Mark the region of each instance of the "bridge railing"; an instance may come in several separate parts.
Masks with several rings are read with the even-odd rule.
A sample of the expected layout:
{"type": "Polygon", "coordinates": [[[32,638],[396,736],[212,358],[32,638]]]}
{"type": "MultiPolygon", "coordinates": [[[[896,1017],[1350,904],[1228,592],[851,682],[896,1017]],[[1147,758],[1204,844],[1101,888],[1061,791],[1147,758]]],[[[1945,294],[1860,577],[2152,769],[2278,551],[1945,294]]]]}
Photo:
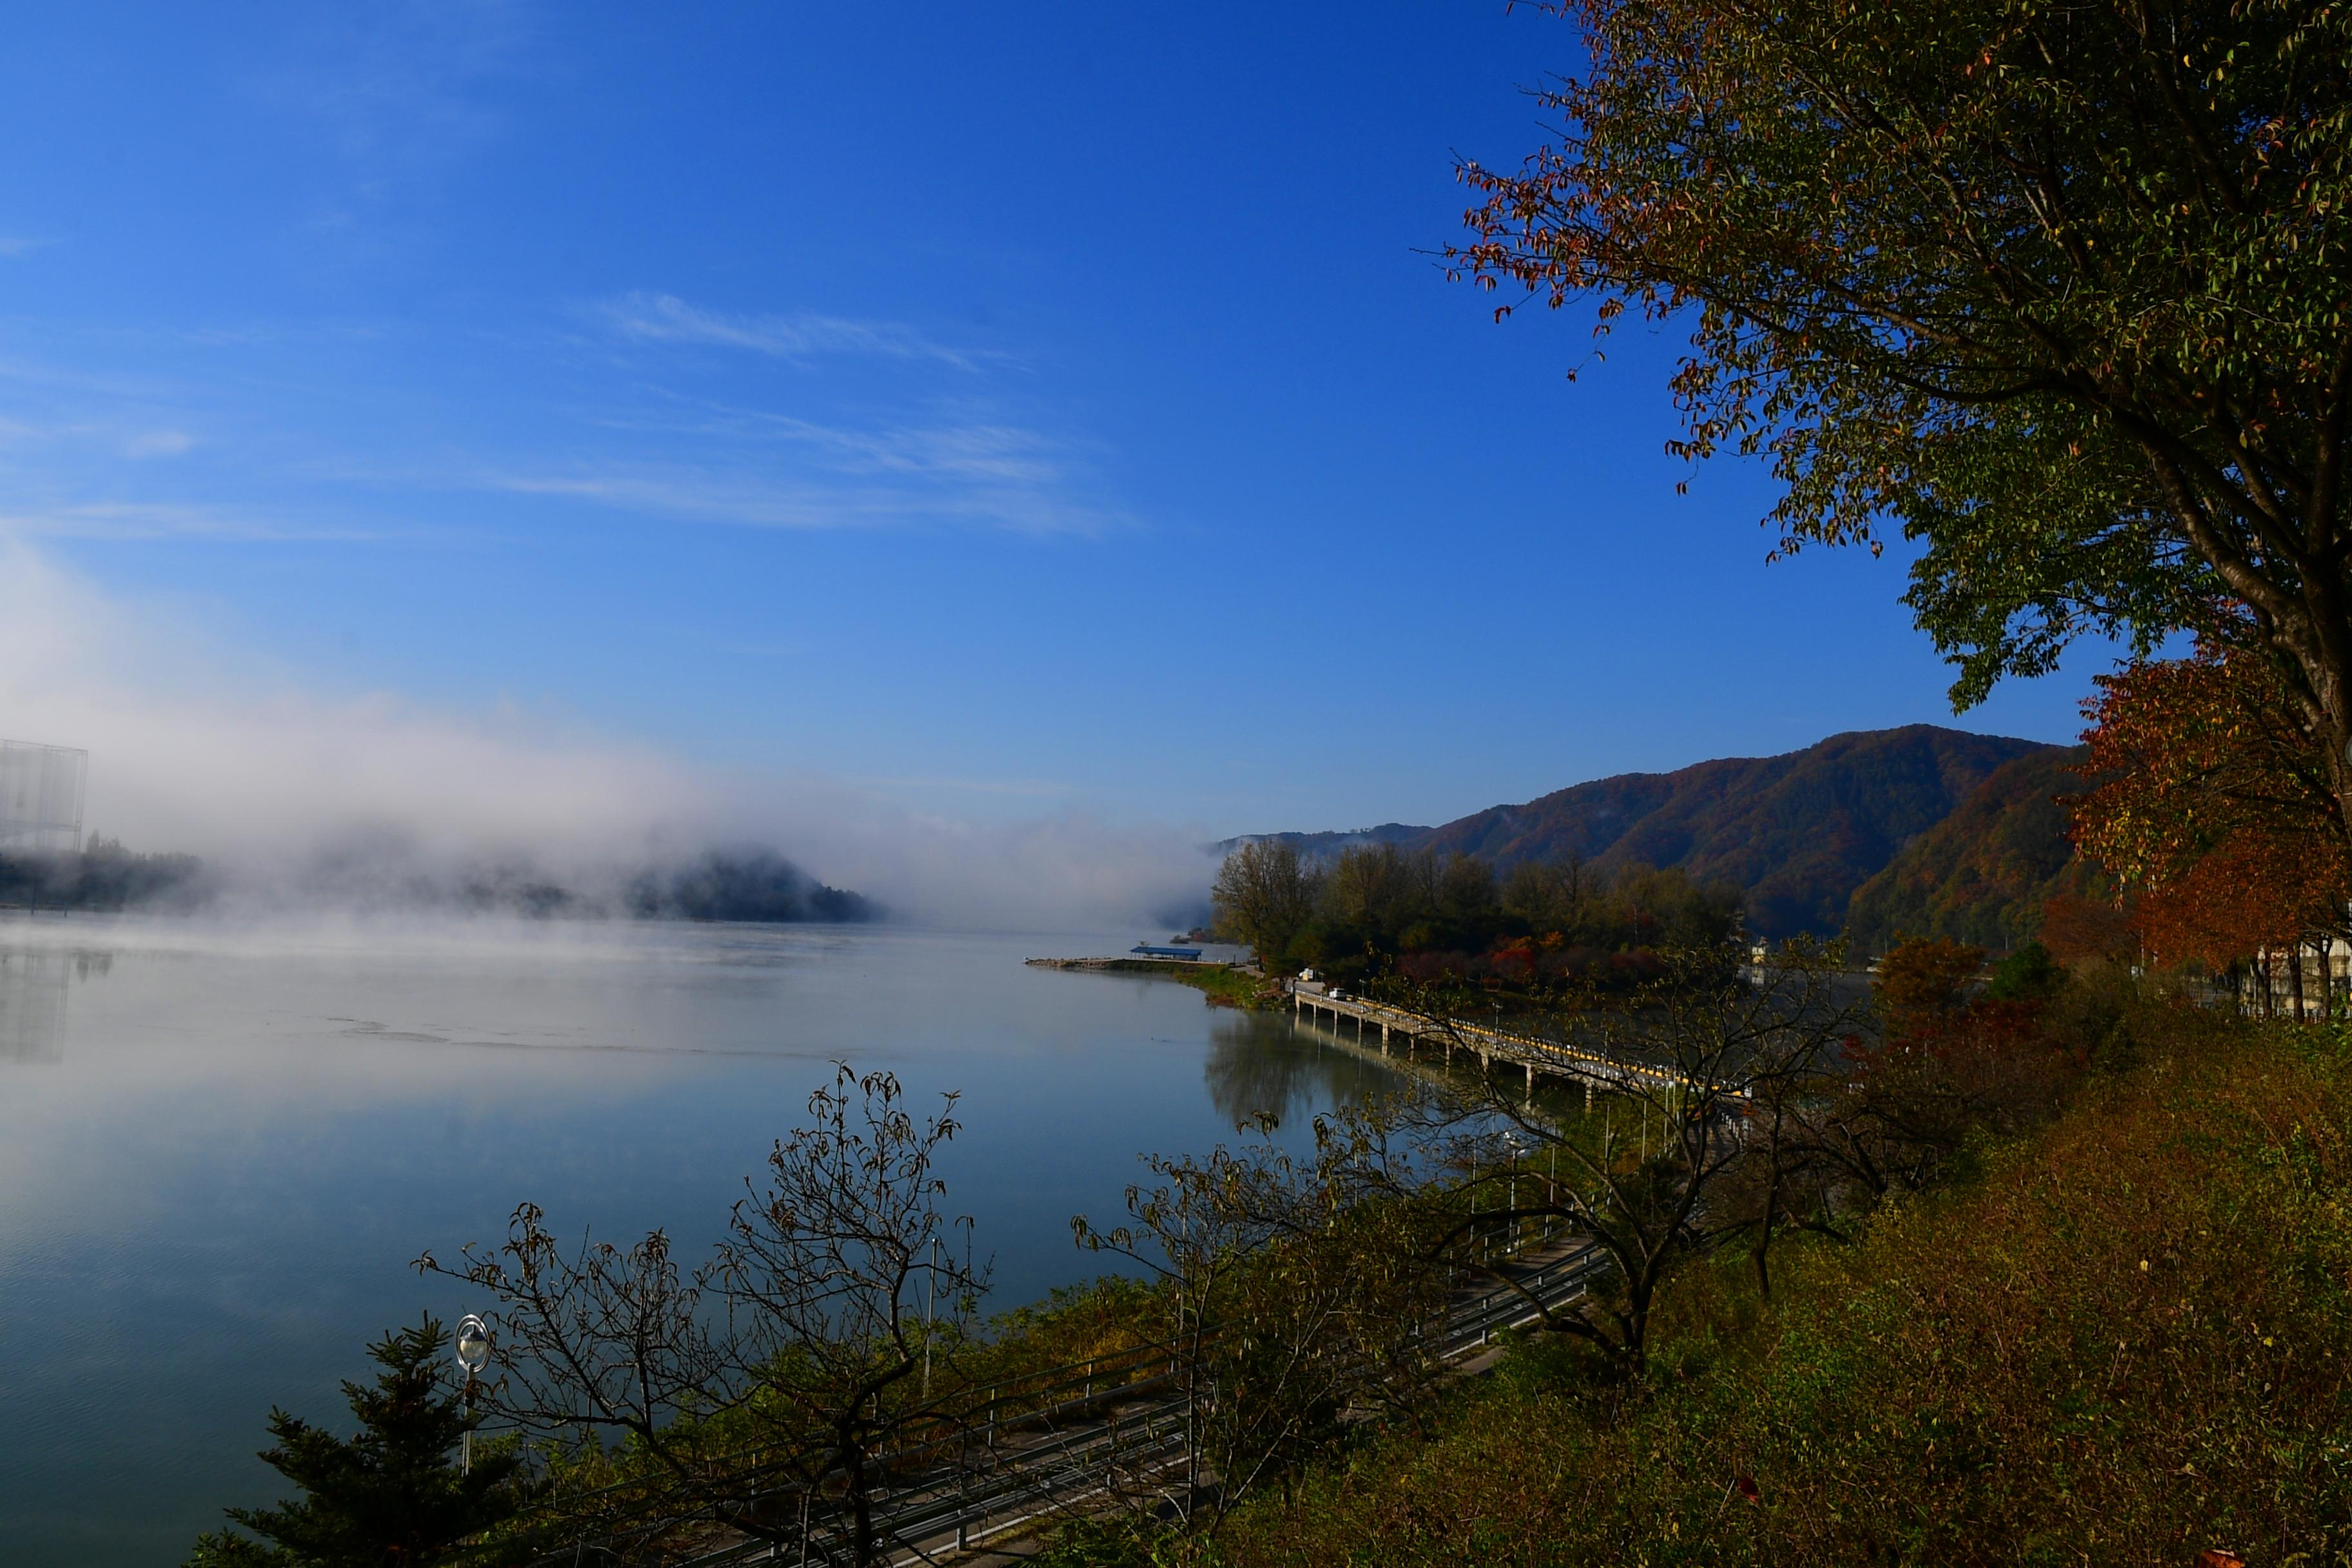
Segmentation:
{"type": "Polygon", "coordinates": [[[1642,1079],[1659,1087],[1687,1090],[1695,1087],[1694,1079],[1675,1071],[1459,1018],[1436,1016],[1350,997],[1338,998],[1293,989],[1294,1009],[1321,1009],[1412,1032],[1448,1035],[1472,1049],[1482,1040],[1507,1049],[1530,1053],[1552,1063],[1566,1064],[1569,1075],[1604,1079],[1642,1079]]]}

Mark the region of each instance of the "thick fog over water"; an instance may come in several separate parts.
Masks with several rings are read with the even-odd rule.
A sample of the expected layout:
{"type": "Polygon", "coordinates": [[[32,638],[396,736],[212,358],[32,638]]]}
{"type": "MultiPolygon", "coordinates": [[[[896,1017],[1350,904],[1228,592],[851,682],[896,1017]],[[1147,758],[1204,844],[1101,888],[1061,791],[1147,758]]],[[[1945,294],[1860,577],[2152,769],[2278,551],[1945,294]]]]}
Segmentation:
{"type": "Polygon", "coordinates": [[[555,717],[515,708],[460,712],[382,693],[325,692],[240,654],[196,608],[110,597],[29,545],[0,542],[0,733],[90,752],[87,825],[142,850],[191,851],[209,861],[227,909],[248,919],[291,901],[361,909],[401,903],[404,883],[446,884],[482,866],[518,865],[593,893],[640,870],[736,844],[769,845],[821,881],[866,895],[900,918],[971,929],[1034,930],[1137,920],[1158,924],[1199,910],[1213,868],[1197,827],[1114,824],[1069,809],[1021,820],[961,821],[914,810],[866,788],[814,774],[766,776],[694,765],[656,747],[585,731],[555,717]]]}

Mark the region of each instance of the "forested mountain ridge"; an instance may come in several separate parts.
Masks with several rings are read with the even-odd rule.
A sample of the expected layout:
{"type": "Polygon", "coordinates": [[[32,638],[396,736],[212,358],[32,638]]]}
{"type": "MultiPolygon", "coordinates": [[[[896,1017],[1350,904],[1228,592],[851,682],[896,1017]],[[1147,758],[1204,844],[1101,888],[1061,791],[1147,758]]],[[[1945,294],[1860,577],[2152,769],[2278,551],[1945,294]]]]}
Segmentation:
{"type": "Polygon", "coordinates": [[[1523,804],[1497,805],[1431,829],[1391,824],[1359,834],[1275,834],[1309,854],[1328,854],[1354,842],[1392,842],[1402,848],[1480,856],[1504,870],[1522,862],[1578,858],[1604,872],[1633,863],[1682,870],[1696,882],[1734,885],[1745,894],[1749,930],[1769,938],[1843,931],[1853,895],[1917,838],[1952,816],[1997,771],[2023,758],[2061,754],[2065,749],[2036,742],[1916,725],[1890,730],[1841,733],[1798,752],[1770,757],[1717,759],[1666,773],[1626,773],[1575,785],[1523,804]]]}
{"type": "Polygon", "coordinates": [[[2095,868],[2074,856],[2059,798],[2087,788],[2078,771],[2088,759],[2087,747],[2030,752],[1997,769],[1949,816],[1914,840],[1854,894],[1849,907],[1846,935],[1859,951],[1876,953],[1892,945],[1898,936],[1944,937],[1997,951],[2016,947],[2039,931],[2042,907],[2054,895],[2088,897],[2099,891],[2095,868]]]}

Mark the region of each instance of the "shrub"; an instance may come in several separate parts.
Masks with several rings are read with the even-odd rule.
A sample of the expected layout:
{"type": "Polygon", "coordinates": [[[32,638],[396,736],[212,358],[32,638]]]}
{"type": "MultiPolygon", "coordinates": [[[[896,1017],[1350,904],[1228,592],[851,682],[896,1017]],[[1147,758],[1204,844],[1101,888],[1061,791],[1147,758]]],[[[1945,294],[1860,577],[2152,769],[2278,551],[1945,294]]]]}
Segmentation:
{"type": "Polygon", "coordinates": [[[1450,1561],[1517,1563],[2187,1563],[2206,1547],[2229,1546],[2256,1563],[2339,1563],[2352,1535],[2352,1075],[2344,1051],[2305,1032],[2163,1014],[2136,1026],[2171,1044],[2130,1074],[2092,1080],[2054,1124],[1988,1152],[1967,1186],[1884,1208],[1855,1246],[1792,1248],[1772,1302],[1758,1302],[1733,1259],[1704,1263],[1677,1280],[1662,1316],[1657,1367],[1644,1390],[1610,1391],[1534,1357],[1464,1399],[1433,1441],[1390,1436],[1231,1522],[1220,1555],[1236,1565],[1450,1561]]]}

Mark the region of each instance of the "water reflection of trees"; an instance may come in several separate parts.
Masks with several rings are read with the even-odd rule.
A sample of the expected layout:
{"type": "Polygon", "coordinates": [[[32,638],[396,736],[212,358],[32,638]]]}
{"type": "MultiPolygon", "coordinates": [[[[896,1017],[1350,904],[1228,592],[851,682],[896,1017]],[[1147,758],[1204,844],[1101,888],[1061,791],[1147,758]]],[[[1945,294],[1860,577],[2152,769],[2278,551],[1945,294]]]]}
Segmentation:
{"type": "Polygon", "coordinates": [[[1352,1053],[1330,1046],[1294,1026],[1288,1016],[1222,1011],[1211,1029],[1203,1076],[1212,1102],[1221,1116],[1238,1126],[1262,1113],[1271,1113],[1286,1123],[1307,1117],[1321,1107],[1356,1103],[1398,1082],[1394,1075],[1352,1053]]]}

